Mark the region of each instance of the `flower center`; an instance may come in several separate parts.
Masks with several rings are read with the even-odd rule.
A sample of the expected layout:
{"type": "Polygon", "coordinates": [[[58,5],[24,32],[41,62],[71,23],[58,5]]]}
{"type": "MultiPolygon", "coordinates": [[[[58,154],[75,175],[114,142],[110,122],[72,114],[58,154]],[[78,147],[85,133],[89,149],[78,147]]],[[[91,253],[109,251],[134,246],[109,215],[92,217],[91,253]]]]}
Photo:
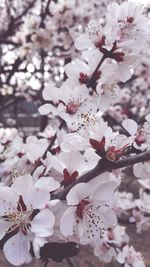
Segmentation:
{"type": "Polygon", "coordinates": [[[67,183],[71,183],[75,181],[79,174],[78,171],[74,171],[71,175],[66,168],[63,170],[64,177],[64,181],[67,183]]]}
{"type": "Polygon", "coordinates": [[[67,113],[72,114],[74,114],[78,109],[80,105],[79,103],[70,102],[67,106],[67,111],[66,109],[67,113]]]}
{"type": "Polygon", "coordinates": [[[32,218],[33,210],[32,205],[27,211],[27,209],[23,201],[22,197],[19,198],[19,202],[17,208],[17,209],[10,213],[4,216],[3,217],[4,221],[9,222],[10,224],[10,226],[8,230],[7,229],[7,233],[9,233],[13,231],[18,228],[20,228],[25,235],[30,226],[30,222],[32,218]]]}
{"type": "Polygon", "coordinates": [[[79,75],[79,82],[82,84],[87,84],[88,80],[89,80],[88,75],[81,72],[79,75]]]}
{"type": "Polygon", "coordinates": [[[90,202],[88,200],[82,199],[84,200],[81,200],[79,204],[77,206],[76,212],[77,216],[81,219],[83,219],[83,213],[85,206],[89,204],[90,202]]]}
{"type": "Polygon", "coordinates": [[[129,144],[126,144],[126,145],[119,149],[115,149],[117,148],[114,146],[109,147],[108,152],[106,154],[106,158],[111,161],[113,161],[117,160],[124,155],[124,152],[125,154],[129,146],[129,144]]]}

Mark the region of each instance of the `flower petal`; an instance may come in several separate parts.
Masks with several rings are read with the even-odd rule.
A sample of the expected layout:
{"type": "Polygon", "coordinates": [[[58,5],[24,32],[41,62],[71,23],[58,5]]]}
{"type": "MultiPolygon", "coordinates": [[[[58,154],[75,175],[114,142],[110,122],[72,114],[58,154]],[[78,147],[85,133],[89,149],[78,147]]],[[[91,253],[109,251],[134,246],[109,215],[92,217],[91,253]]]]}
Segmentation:
{"type": "Polygon", "coordinates": [[[119,63],[118,65],[120,80],[123,82],[125,82],[131,78],[132,74],[130,70],[129,65],[125,63],[119,63]]]}
{"type": "Polygon", "coordinates": [[[93,189],[90,196],[90,199],[103,200],[109,200],[114,197],[114,192],[117,186],[117,183],[114,181],[107,181],[109,182],[105,182],[97,184],[93,189]]]}
{"type": "Polygon", "coordinates": [[[42,189],[44,189],[50,192],[54,191],[59,188],[60,188],[60,183],[57,181],[52,177],[41,177],[41,178],[37,180],[34,186],[37,188],[42,189]]]}
{"type": "Polygon", "coordinates": [[[75,47],[79,50],[83,50],[93,46],[93,45],[88,35],[89,34],[82,34],[76,39],[75,43],[75,47]]]}
{"type": "Polygon", "coordinates": [[[111,227],[115,227],[113,226],[117,225],[117,218],[115,213],[112,209],[103,214],[104,222],[105,229],[107,229],[111,227]]]}
{"type": "Polygon", "coordinates": [[[61,219],[60,224],[60,229],[61,233],[65,236],[70,236],[68,235],[72,236],[73,234],[73,228],[75,224],[76,220],[75,211],[76,211],[76,207],[69,207],[64,213],[61,219]]]}
{"type": "Polygon", "coordinates": [[[45,208],[50,199],[50,195],[48,191],[46,191],[43,189],[35,188],[31,188],[31,190],[26,191],[23,195],[23,200],[26,206],[30,208],[32,206],[33,209],[41,209],[45,208]]]}
{"type": "Polygon", "coordinates": [[[12,264],[18,266],[24,263],[28,263],[31,261],[31,257],[29,253],[30,247],[30,243],[27,239],[20,230],[16,235],[12,236],[4,245],[4,248],[3,248],[6,259],[12,264]]]}
{"type": "Polygon", "coordinates": [[[51,104],[45,104],[39,107],[39,113],[42,115],[46,115],[50,113],[53,113],[54,109],[55,111],[55,106],[54,108],[51,104]]]}
{"type": "Polygon", "coordinates": [[[76,185],[68,192],[70,193],[68,193],[66,198],[67,200],[67,204],[70,205],[75,205],[79,204],[80,201],[88,196],[90,193],[91,188],[90,188],[89,184],[84,183],[80,183],[76,185]]]}
{"type": "Polygon", "coordinates": [[[28,174],[29,175],[20,176],[15,179],[11,187],[12,188],[20,195],[23,195],[21,194],[25,191],[24,190],[28,191],[29,189],[33,187],[33,180],[32,176],[28,174]]]}
{"type": "Polygon", "coordinates": [[[17,194],[12,188],[7,187],[3,186],[5,187],[0,187],[0,216],[6,215],[7,214],[11,212],[11,211],[14,212],[14,209],[18,208],[17,207],[17,203],[19,199],[18,195],[17,194]]]}
{"type": "Polygon", "coordinates": [[[2,239],[7,232],[8,229],[10,228],[11,224],[12,223],[4,221],[1,217],[0,224],[0,241],[2,239]]]}
{"type": "Polygon", "coordinates": [[[135,135],[137,131],[138,127],[138,125],[134,120],[130,119],[126,119],[122,122],[122,126],[127,130],[130,135],[135,135]]]}
{"type": "Polygon", "coordinates": [[[55,221],[55,218],[52,212],[48,209],[44,209],[36,215],[31,223],[31,227],[30,230],[35,233],[38,237],[45,237],[53,234],[53,229],[55,221]]]}

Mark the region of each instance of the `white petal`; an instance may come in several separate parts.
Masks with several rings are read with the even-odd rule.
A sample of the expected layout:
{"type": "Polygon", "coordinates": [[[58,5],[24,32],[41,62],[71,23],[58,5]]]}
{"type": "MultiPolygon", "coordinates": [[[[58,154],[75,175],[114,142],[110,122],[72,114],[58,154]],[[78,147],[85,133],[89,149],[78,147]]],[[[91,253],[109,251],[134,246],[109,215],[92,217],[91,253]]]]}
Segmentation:
{"type": "Polygon", "coordinates": [[[88,140],[87,140],[81,136],[77,133],[69,133],[65,135],[63,141],[60,146],[63,151],[66,152],[70,152],[71,150],[74,151],[81,151],[86,149],[89,145],[89,144],[88,140]]]}
{"type": "Polygon", "coordinates": [[[111,200],[109,199],[113,198],[115,188],[116,190],[117,184],[115,181],[107,181],[109,182],[100,183],[95,186],[92,191],[90,197],[90,199],[103,200],[111,200]]]}
{"type": "Polygon", "coordinates": [[[137,123],[135,121],[131,119],[126,119],[122,122],[122,126],[127,130],[130,135],[135,135],[137,131],[138,127],[137,123]]]}
{"type": "Polygon", "coordinates": [[[117,261],[122,264],[125,262],[125,258],[123,253],[121,251],[119,254],[118,252],[117,261]]]}
{"type": "Polygon", "coordinates": [[[40,178],[38,177],[42,177],[40,176],[45,172],[45,168],[42,164],[41,166],[37,167],[34,172],[32,178],[33,176],[33,181],[35,182],[40,178]]]}
{"type": "Polygon", "coordinates": [[[0,216],[6,215],[7,214],[11,212],[14,212],[14,209],[18,208],[17,207],[17,203],[19,199],[19,198],[17,194],[12,188],[7,187],[3,186],[5,187],[0,187],[0,216]]]}
{"type": "Polygon", "coordinates": [[[47,203],[50,199],[50,196],[48,190],[47,193],[44,189],[36,188],[34,187],[33,183],[33,179],[31,175],[24,175],[26,176],[21,176],[17,178],[12,186],[15,191],[20,195],[22,195],[25,205],[30,208],[31,204],[34,209],[38,209],[45,208],[45,207],[47,203]]]}
{"type": "Polygon", "coordinates": [[[78,59],[77,59],[75,60],[70,63],[66,65],[65,66],[65,71],[68,77],[72,79],[72,78],[75,79],[79,80],[80,74],[81,71],[83,73],[89,75],[90,71],[90,70],[87,64],[84,62],[78,59]]]}
{"type": "Polygon", "coordinates": [[[119,69],[120,80],[123,82],[125,82],[131,78],[131,74],[132,75],[128,64],[124,63],[120,63],[119,65],[118,63],[119,69]]]}
{"type": "Polygon", "coordinates": [[[66,200],[67,198],[67,204],[70,205],[75,205],[79,204],[80,201],[85,198],[90,194],[90,189],[91,191],[90,185],[85,183],[80,183],[76,185],[71,189],[67,195],[66,200]]]}
{"type": "Polygon", "coordinates": [[[96,152],[95,154],[95,150],[93,148],[90,148],[86,149],[86,150],[84,154],[85,157],[88,162],[89,169],[92,169],[96,167],[98,163],[101,158],[99,155],[98,156],[96,152]]]}
{"type": "Polygon", "coordinates": [[[150,168],[150,161],[144,163],[142,162],[134,164],[133,168],[133,172],[136,177],[141,178],[145,178],[143,179],[149,178],[150,168]]]}
{"type": "Polygon", "coordinates": [[[80,35],[76,40],[75,43],[75,47],[79,50],[83,50],[88,48],[92,46],[93,46],[93,45],[88,35],[89,34],[84,34],[80,35]]]}
{"type": "Polygon", "coordinates": [[[45,208],[50,199],[50,195],[49,192],[44,190],[45,189],[32,188],[31,190],[27,191],[23,194],[23,200],[26,206],[30,208],[32,205],[33,209],[40,209],[45,208]]]}
{"type": "Polygon", "coordinates": [[[119,14],[120,8],[120,7],[117,3],[113,2],[114,3],[109,4],[107,10],[108,8],[109,15],[110,17],[117,18],[119,14]]]}
{"type": "Polygon", "coordinates": [[[60,224],[60,229],[61,233],[65,236],[70,236],[68,235],[72,236],[73,234],[73,228],[75,224],[76,220],[75,211],[76,211],[76,207],[69,207],[64,213],[61,219],[60,224]]]}
{"type": "Polygon", "coordinates": [[[40,248],[44,246],[45,242],[46,244],[47,242],[45,238],[38,237],[35,237],[32,244],[33,244],[33,248],[34,252],[36,258],[39,259],[40,257],[40,248]]]}
{"type": "Polygon", "coordinates": [[[4,244],[4,248],[3,248],[6,259],[12,264],[18,266],[24,263],[28,263],[31,261],[31,257],[29,253],[30,246],[30,242],[27,239],[20,230],[16,235],[13,236],[4,244]]]}
{"type": "Polygon", "coordinates": [[[81,244],[83,244],[84,243],[82,239],[83,236],[85,232],[84,221],[82,220],[81,219],[77,226],[78,232],[78,233],[80,240],[81,244]]]}
{"type": "Polygon", "coordinates": [[[44,99],[50,101],[48,100],[53,100],[53,93],[51,93],[57,90],[57,88],[52,84],[50,84],[50,86],[45,87],[42,93],[44,99]]]}
{"type": "Polygon", "coordinates": [[[149,178],[147,179],[142,180],[144,179],[138,179],[138,182],[144,187],[146,188],[144,189],[149,189],[150,191],[150,179],[149,178]]]}
{"type": "Polygon", "coordinates": [[[52,165],[54,169],[61,173],[63,173],[63,169],[67,167],[66,166],[65,164],[61,159],[61,154],[58,155],[60,156],[54,156],[49,153],[48,155],[50,162],[51,160],[51,165],[52,165]]]}
{"type": "Polygon", "coordinates": [[[42,189],[44,189],[50,192],[54,191],[59,188],[60,188],[60,183],[57,181],[52,177],[41,177],[41,178],[37,180],[34,186],[37,188],[42,189]]]}
{"type": "Polygon", "coordinates": [[[48,209],[44,209],[36,215],[31,223],[31,227],[30,230],[35,233],[38,237],[45,237],[53,234],[53,229],[55,221],[55,218],[52,212],[48,209]]]}
{"type": "Polygon", "coordinates": [[[33,188],[33,179],[31,175],[23,175],[25,176],[20,176],[15,179],[11,187],[19,194],[21,195],[24,190],[29,190],[32,186],[33,188]]]}
{"type": "Polygon", "coordinates": [[[26,150],[26,154],[29,160],[34,164],[36,160],[37,161],[40,157],[42,157],[46,150],[49,144],[48,140],[44,138],[38,139],[34,136],[31,136],[27,138],[25,149],[26,150]]]}
{"type": "Polygon", "coordinates": [[[103,214],[104,218],[104,225],[106,228],[107,229],[111,227],[113,227],[117,225],[117,218],[115,213],[112,209],[103,214]]]}
{"type": "Polygon", "coordinates": [[[148,114],[145,118],[149,123],[150,121],[150,114],[148,114]]]}
{"type": "Polygon", "coordinates": [[[0,221],[0,241],[2,239],[7,232],[8,229],[10,228],[11,224],[10,222],[7,222],[2,219],[0,221]]]}
{"type": "Polygon", "coordinates": [[[55,111],[55,107],[54,107],[50,104],[45,104],[39,107],[39,113],[42,115],[46,115],[50,113],[54,113],[52,112],[55,111]]]}

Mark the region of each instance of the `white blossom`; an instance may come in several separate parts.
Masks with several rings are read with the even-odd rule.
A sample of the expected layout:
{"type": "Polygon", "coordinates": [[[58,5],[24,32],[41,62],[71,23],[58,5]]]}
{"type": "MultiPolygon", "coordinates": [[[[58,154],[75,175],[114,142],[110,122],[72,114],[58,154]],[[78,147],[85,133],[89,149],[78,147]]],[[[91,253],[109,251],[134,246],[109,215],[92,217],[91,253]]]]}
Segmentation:
{"type": "Polygon", "coordinates": [[[116,187],[117,186],[115,182],[107,182],[105,183],[100,183],[95,186],[91,192],[90,185],[82,183],[77,185],[71,189],[67,196],[67,203],[70,207],[65,211],[61,219],[60,226],[61,231],[64,236],[69,236],[75,233],[79,236],[81,244],[89,243],[93,241],[103,237],[105,230],[112,226],[116,224],[116,217],[114,212],[112,208],[114,202],[114,198],[113,194],[116,187]]]}

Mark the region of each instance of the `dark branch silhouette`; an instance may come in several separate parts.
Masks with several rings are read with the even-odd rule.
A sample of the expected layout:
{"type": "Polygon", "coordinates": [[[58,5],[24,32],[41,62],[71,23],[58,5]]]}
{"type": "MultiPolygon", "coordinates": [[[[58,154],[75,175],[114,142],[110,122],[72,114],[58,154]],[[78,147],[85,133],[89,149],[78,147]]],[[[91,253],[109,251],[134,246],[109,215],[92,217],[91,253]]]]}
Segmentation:
{"type": "Polygon", "coordinates": [[[144,152],[134,156],[130,156],[124,159],[119,160],[117,161],[113,161],[113,162],[108,160],[102,159],[96,167],[92,170],[82,176],[77,180],[69,185],[67,187],[57,194],[53,195],[53,198],[56,199],[64,200],[67,194],[73,186],[74,186],[79,183],[84,182],[86,183],[93,179],[99,175],[105,172],[110,172],[113,170],[125,167],[130,166],[136,163],[142,162],[150,160],[150,151],[145,151],[147,152],[144,152]]]}

